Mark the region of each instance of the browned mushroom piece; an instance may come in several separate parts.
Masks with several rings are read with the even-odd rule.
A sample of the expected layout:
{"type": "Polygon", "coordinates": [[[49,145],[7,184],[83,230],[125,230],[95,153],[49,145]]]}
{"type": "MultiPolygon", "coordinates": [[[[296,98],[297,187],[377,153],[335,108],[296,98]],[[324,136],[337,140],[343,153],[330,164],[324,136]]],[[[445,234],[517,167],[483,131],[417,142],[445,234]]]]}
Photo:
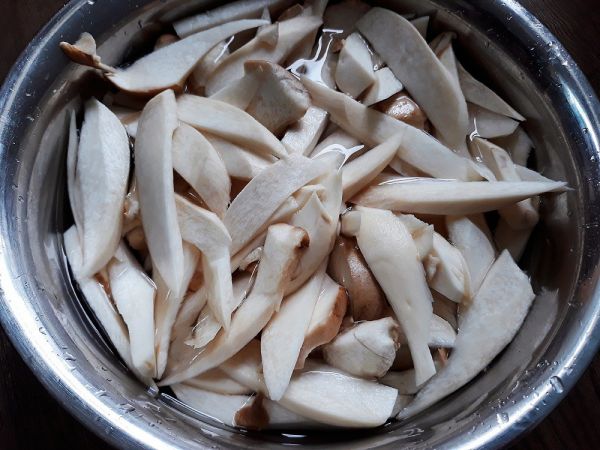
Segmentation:
{"type": "Polygon", "coordinates": [[[385,100],[380,102],[375,105],[376,109],[396,119],[418,128],[424,129],[427,118],[425,114],[421,109],[417,103],[408,96],[405,91],[403,91],[385,100]]]}
{"type": "Polygon", "coordinates": [[[356,243],[356,239],[339,236],[336,241],[334,249],[330,257],[328,272],[332,278],[347,290],[351,314],[355,321],[368,320],[375,320],[384,317],[384,311],[387,304],[384,294],[369,268],[356,243]]]}

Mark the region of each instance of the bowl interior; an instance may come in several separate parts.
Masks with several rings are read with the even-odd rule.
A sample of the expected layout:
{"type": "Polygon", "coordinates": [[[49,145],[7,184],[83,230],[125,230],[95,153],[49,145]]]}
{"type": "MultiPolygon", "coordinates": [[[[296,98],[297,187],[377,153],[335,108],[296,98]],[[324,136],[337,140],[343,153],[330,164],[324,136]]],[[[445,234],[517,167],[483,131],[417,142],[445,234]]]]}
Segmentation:
{"type": "Polygon", "coordinates": [[[600,308],[597,294],[598,192],[598,104],[585,80],[553,36],[515,2],[469,2],[457,0],[414,0],[377,2],[398,11],[432,15],[430,35],[443,30],[457,31],[457,56],[465,66],[509,100],[527,119],[526,128],[537,146],[533,163],[548,177],[567,181],[573,190],[542,202],[543,221],[536,229],[522,263],[532,280],[538,297],[517,337],[486,371],[461,390],[412,420],[367,431],[347,431],[239,432],[219,425],[216,421],[188,409],[165,393],[148,392],[124,368],[71,282],[62,249],[61,234],[71,222],[65,183],[66,109],[80,106],[82,98],[101,94],[105,87],[90,71],[68,63],[57,47],[60,40],[74,41],[85,30],[97,37],[99,53],[109,65],[127,59],[144,50],[144,43],[165,26],[156,23],[185,12],[182,8],[202,10],[210,1],[109,1],[99,2],[73,1],[45,28],[28,49],[2,90],[1,155],[5,176],[1,185],[3,202],[0,270],[4,300],[2,322],[28,363],[56,397],[89,426],[121,446],[202,448],[217,445],[252,448],[276,447],[286,443],[345,448],[372,448],[380,446],[498,446],[539,421],[560,399],[577,378],[595,350],[599,335],[595,326],[600,308]]]}

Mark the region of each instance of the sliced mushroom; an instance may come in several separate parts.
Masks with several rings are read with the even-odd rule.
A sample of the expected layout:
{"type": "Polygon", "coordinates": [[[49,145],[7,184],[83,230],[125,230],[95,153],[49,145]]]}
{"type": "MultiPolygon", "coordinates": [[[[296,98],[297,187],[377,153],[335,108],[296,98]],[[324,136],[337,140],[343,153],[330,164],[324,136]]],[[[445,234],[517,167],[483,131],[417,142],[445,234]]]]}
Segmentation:
{"type": "Polygon", "coordinates": [[[358,21],[356,26],[403,84],[420,106],[451,148],[457,148],[467,135],[468,117],[465,99],[460,89],[417,30],[410,22],[392,11],[381,8],[373,8],[358,21]]]}
{"type": "Polygon", "coordinates": [[[139,117],[141,116],[141,111],[136,109],[118,106],[112,106],[110,109],[119,119],[123,125],[127,133],[131,138],[135,139],[137,135],[137,129],[139,121],[139,117]]]}
{"type": "Polygon", "coordinates": [[[210,75],[218,65],[222,58],[226,57],[230,54],[229,50],[229,46],[232,41],[233,37],[231,38],[220,42],[208,52],[204,56],[195,66],[188,80],[189,83],[193,92],[194,93],[199,95],[204,93],[204,87],[210,75]]]}
{"type": "Polygon", "coordinates": [[[462,313],[461,327],[457,336],[454,348],[446,366],[441,369],[420,391],[413,402],[400,412],[398,418],[403,419],[414,415],[463,386],[485,368],[515,336],[523,321],[535,296],[532,290],[528,278],[513,261],[508,252],[504,251],[491,268],[468,309],[462,313]]]}
{"type": "Polygon", "coordinates": [[[273,155],[277,157],[284,157],[288,153],[277,138],[251,116],[240,109],[223,102],[187,94],[179,97],[177,101],[177,113],[180,120],[198,129],[223,138],[259,154],[265,156],[273,155]],[[232,123],[237,125],[231,128],[232,123]]]}
{"type": "MultiPolygon", "coordinates": [[[[456,337],[456,332],[450,323],[437,315],[433,314],[430,322],[429,331],[428,346],[433,349],[438,348],[454,348],[456,337]]],[[[406,336],[402,329],[400,329],[398,340],[399,344],[404,345],[408,343],[406,336]]]]}
{"type": "Polygon", "coordinates": [[[420,260],[422,261],[429,256],[433,249],[434,226],[420,220],[412,215],[398,214],[397,216],[403,223],[411,234],[415,244],[420,260]]]}
{"type": "Polygon", "coordinates": [[[154,300],[156,288],[153,282],[148,277],[125,245],[121,243],[107,268],[110,282],[111,295],[114,301],[119,314],[123,317],[129,333],[131,357],[133,366],[146,378],[153,378],[156,368],[156,361],[154,343],[155,326],[154,321],[154,300]]]}
{"type": "MultiPolygon", "coordinates": [[[[383,384],[394,388],[398,390],[399,396],[411,396],[417,394],[421,387],[416,384],[415,377],[415,372],[413,368],[401,371],[390,371],[384,376],[379,379],[379,382],[383,384]]],[[[433,361],[438,372],[443,366],[443,365],[439,358],[433,361]]],[[[402,406],[403,408],[407,406],[409,402],[402,406]]]]}
{"type": "Polygon", "coordinates": [[[328,273],[334,280],[345,288],[350,302],[350,311],[353,318],[357,322],[365,320],[375,320],[383,317],[383,313],[387,303],[382,291],[360,252],[354,239],[338,236],[335,247],[329,258],[328,273]]]}
{"type": "Polygon", "coordinates": [[[247,109],[249,104],[256,95],[262,81],[259,73],[255,71],[250,72],[246,71],[245,75],[234,83],[227,85],[210,96],[211,99],[218,100],[229,104],[243,110],[247,109]]]}
{"type": "Polygon", "coordinates": [[[173,91],[168,90],[158,95],[148,102],[141,115],[138,128],[138,136],[135,143],[135,173],[142,216],[142,222],[153,264],[157,267],[168,287],[177,295],[184,294],[178,292],[183,276],[183,255],[181,235],[179,229],[175,204],[173,181],[172,146],[172,136],[177,126],[176,105],[173,91]]]}
{"type": "Polygon", "coordinates": [[[387,99],[403,90],[403,84],[397,79],[393,73],[387,66],[383,68],[374,72],[375,79],[372,86],[366,91],[361,101],[364,105],[369,106],[387,99]]]}
{"type": "Polygon", "coordinates": [[[216,337],[191,363],[187,361],[169,368],[169,372],[161,384],[168,385],[196,376],[221,364],[235,354],[254,338],[259,331],[267,324],[272,315],[278,308],[284,294],[285,287],[290,279],[301,253],[300,247],[307,245],[307,235],[303,230],[284,224],[270,226],[266,239],[263,257],[259,266],[255,285],[247,299],[234,314],[228,331],[221,330],[216,337]]]}
{"type": "Polygon", "coordinates": [[[559,192],[565,189],[565,182],[466,182],[409,178],[396,182],[369,187],[350,200],[353,203],[365,206],[415,213],[446,215],[467,215],[495,210],[533,196],[548,192],[559,192]]]}
{"type": "Polygon", "coordinates": [[[284,298],[280,309],[273,316],[261,333],[261,353],[264,379],[269,398],[276,401],[281,399],[288,385],[298,358],[307,331],[310,324],[313,311],[321,290],[326,265],[322,264],[312,277],[308,279],[301,288],[291,295],[284,298]]]}
{"type": "Polygon", "coordinates": [[[243,0],[231,2],[205,12],[178,20],[173,23],[174,29],[179,37],[184,38],[197,32],[212,28],[234,20],[247,19],[259,19],[266,7],[270,13],[275,14],[290,6],[294,0],[256,0],[249,2],[243,0]]]}
{"type": "Polygon", "coordinates": [[[392,137],[378,146],[373,148],[344,166],[342,174],[343,197],[344,201],[348,200],[365,187],[386,167],[396,154],[402,142],[403,137],[401,133],[392,137]]]}
{"type": "Polygon", "coordinates": [[[224,163],[230,177],[242,180],[250,180],[257,176],[261,171],[277,161],[274,157],[266,157],[258,155],[228,141],[212,135],[206,134],[206,138],[218,153],[224,163]]]}
{"type": "Polygon", "coordinates": [[[516,165],[527,166],[527,162],[530,154],[533,147],[533,143],[531,139],[521,126],[518,126],[512,134],[505,136],[493,139],[494,143],[509,152],[512,160],[516,165]]]}
{"type": "MultiPolygon", "coordinates": [[[[511,159],[506,151],[488,141],[478,138],[472,140],[472,145],[492,172],[499,181],[521,181],[521,180],[511,159]]],[[[533,199],[527,199],[518,203],[499,209],[499,213],[514,229],[530,229],[539,221],[539,215],[531,200],[533,199]]]]}
{"type": "Polygon", "coordinates": [[[206,94],[210,96],[219,90],[241,78],[244,74],[244,65],[247,61],[254,60],[268,61],[280,65],[303,40],[306,36],[310,35],[322,25],[322,18],[310,15],[301,15],[290,19],[279,22],[273,26],[278,27],[278,39],[275,47],[266,46],[259,35],[224,59],[213,72],[206,85],[206,94]]]}
{"type": "Polygon", "coordinates": [[[428,282],[431,288],[442,294],[447,298],[458,303],[468,302],[472,296],[471,278],[467,264],[461,252],[438,233],[434,233],[433,238],[433,246],[429,257],[425,261],[426,270],[428,274],[428,282]],[[427,266],[431,264],[430,258],[435,261],[435,269],[430,270],[427,266]]]}
{"type": "Polygon", "coordinates": [[[84,32],[74,44],[70,44],[66,42],[61,42],[59,45],[68,58],[74,62],[79,64],[96,68],[108,72],[115,72],[116,69],[101,62],[101,58],[97,54],[96,43],[93,37],[90,33],[84,32]]]}
{"type": "Polygon", "coordinates": [[[275,135],[281,135],[288,126],[298,121],[306,112],[310,105],[310,99],[306,90],[300,82],[288,72],[278,65],[265,61],[247,61],[244,66],[246,73],[255,73],[260,80],[260,85],[255,95],[245,110],[275,135]]]}
{"type": "Polygon", "coordinates": [[[358,97],[375,82],[375,74],[369,50],[366,43],[358,33],[351,33],[345,40],[341,51],[339,57],[335,75],[335,81],[340,90],[354,98],[358,97]]]}
{"type": "Polygon", "coordinates": [[[223,395],[247,395],[252,394],[252,390],[229,377],[221,370],[219,368],[215,368],[186,381],[185,385],[199,389],[223,395]]]}
{"type": "Polygon", "coordinates": [[[121,234],[123,204],[126,192],[129,172],[129,145],[126,132],[117,117],[105,106],[96,99],[91,99],[86,103],[84,120],[78,147],[75,152],[75,136],[73,136],[69,159],[71,163],[71,187],[74,187],[72,197],[75,202],[72,206],[79,223],[83,258],[83,276],[92,276],[108,263],[118,246],[121,234]]]}
{"type": "Polygon", "coordinates": [[[350,374],[364,378],[375,378],[382,377],[391,367],[400,344],[399,339],[399,326],[392,318],[388,317],[377,320],[361,322],[343,331],[333,340],[323,347],[323,357],[327,363],[350,374]]]}
{"type": "MultiPolygon", "coordinates": [[[[373,427],[385,423],[393,410],[397,399],[397,390],[373,382],[353,377],[329,366],[321,364],[311,364],[310,368],[293,376],[287,389],[279,403],[287,409],[309,419],[335,426],[350,427],[373,427]],[[322,400],[326,393],[327,401],[322,400]]],[[[249,345],[220,367],[237,381],[259,392],[266,392],[260,374],[260,344],[253,340],[249,345]]]]}
{"type": "Polygon", "coordinates": [[[449,239],[461,253],[468,267],[471,281],[471,292],[475,294],[496,257],[496,250],[491,238],[490,232],[483,215],[477,215],[468,217],[446,216],[446,226],[448,230],[449,239]]]}
{"type": "Polygon", "coordinates": [[[399,92],[398,94],[392,96],[386,100],[380,102],[374,107],[378,110],[389,116],[422,130],[425,128],[427,117],[418,105],[407,95],[403,92],[399,92]]]}
{"type": "Polygon", "coordinates": [[[358,245],[375,277],[383,290],[407,338],[417,375],[417,381],[420,385],[436,373],[428,346],[429,322],[432,316],[432,297],[426,282],[424,271],[418,256],[417,249],[409,232],[400,220],[388,211],[360,207],[361,221],[360,230],[357,236],[358,245]]]}
{"type": "MultiPolygon", "coordinates": [[[[82,271],[83,267],[82,249],[79,239],[77,229],[72,225],[63,235],[65,252],[70,265],[72,274],[77,282],[86,302],[90,307],[96,318],[109,337],[116,350],[128,367],[137,372],[132,362],[130,342],[127,327],[123,319],[114,306],[103,287],[95,278],[85,276],[82,271]]],[[[143,377],[140,378],[145,381],[143,377]]]]}
{"type": "Polygon", "coordinates": [[[328,111],[331,115],[332,121],[367,145],[378,145],[397,133],[403,133],[403,143],[398,152],[399,157],[420,170],[433,176],[452,178],[463,180],[477,180],[481,178],[471,161],[458,155],[424,132],[395,119],[387,115],[371,109],[353,100],[349,97],[310,80],[306,78],[301,78],[311,95],[314,104],[328,111]]]}
{"type": "Polygon", "coordinates": [[[479,106],[495,113],[509,117],[518,121],[522,121],[526,119],[489,88],[482,83],[475,79],[472,75],[467,72],[461,64],[457,64],[458,74],[461,88],[467,101],[471,103],[479,106]]]}
{"type": "Polygon", "coordinates": [[[368,4],[360,0],[344,0],[327,7],[324,14],[324,28],[331,29],[340,30],[341,32],[338,37],[343,39],[350,35],[355,29],[355,24],[363,15],[367,13],[370,8],[368,4]]]}
{"type": "Polygon", "coordinates": [[[208,304],[217,321],[226,329],[228,329],[235,302],[233,297],[230,258],[230,252],[231,238],[224,224],[215,214],[194,205],[177,194],[176,199],[178,221],[183,239],[197,247],[202,253],[202,263],[206,292],[208,299],[208,304]]]}
{"type": "Polygon", "coordinates": [[[360,141],[346,132],[338,129],[334,131],[322,140],[318,144],[311,153],[311,157],[314,158],[331,150],[346,149],[354,148],[362,144],[360,141]]]}
{"type": "Polygon", "coordinates": [[[303,186],[326,172],[329,167],[319,161],[314,161],[299,155],[290,155],[289,157],[274,164],[260,172],[238,195],[231,204],[225,216],[224,222],[232,238],[231,254],[235,254],[242,248],[254,237],[282,203],[293,193],[303,186]]]}
{"type": "Polygon", "coordinates": [[[181,124],[174,132],[172,148],[173,154],[173,167],[190,185],[200,196],[213,212],[222,219],[229,203],[231,184],[224,162],[209,141],[193,128],[185,124],[181,124]]]}
{"type": "Polygon", "coordinates": [[[310,106],[302,118],[288,128],[281,141],[290,154],[300,154],[304,156],[309,156],[316,146],[328,122],[328,113],[319,107],[310,106]]]}
{"type": "Polygon", "coordinates": [[[191,245],[183,242],[183,264],[184,270],[182,275],[181,284],[174,289],[170,289],[159,270],[155,266],[153,269],[153,280],[157,289],[154,306],[155,329],[154,341],[156,356],[156,374],[155,378],[159,379],[165,370],[170,350],[171,339],[177,315],[185,294],[186,289],[190,281],[193,276],[201,256],[199,252],[191,245]]]}
{"type": "Polygon", "coordinates": [[[410,20],[411,24],[415,27],[421,36],[425,39],[426,39],[429,22],[429,16],[423,16],[410,20]]]}
{"type": "Polygon", "coordinates": [[[345,290],[331,279],[329,276],[325,275],[320,293],[312,314],[309,326],[306,332],[302,346],[296,364],[296,369],[300,369],[304,368],[307,357],[314,349],[321,345],[328,343],[337,335],[347,310],[348,298],[345,290]]]}
{"type": "Polygon", "coordinates": [[[466,134],[477,136],[484,138],[496,138],[512,134],[518,126],[519,122],[510,118],[493,112],[473,104],[468,103],[469,119],[469,128],[466,134]]]}

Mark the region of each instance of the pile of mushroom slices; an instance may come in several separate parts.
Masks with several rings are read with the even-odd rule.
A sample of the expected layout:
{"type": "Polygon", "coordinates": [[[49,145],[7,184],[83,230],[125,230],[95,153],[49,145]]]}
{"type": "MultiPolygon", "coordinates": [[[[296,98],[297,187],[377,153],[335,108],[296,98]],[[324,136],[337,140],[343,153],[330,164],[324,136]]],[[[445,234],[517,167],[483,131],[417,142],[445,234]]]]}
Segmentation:
{"type": "Polygon", "coordinates": [[[521,126],[525,118],[463,68],[454,56],[452,32],[427,40],[428,17],[407,17],[357,1],[314,1],[303,5],[273,1],[237,2],[173,23],[176,34],[159,37],[154,51],[122,69],[103,64],[90,34],[60,46],[74,61],[91,66],[115,86],[102,100],[88,99],[79,130],[75,113],[71,115],[68,155],[68,189],[75,224],[63,235],[72,273],[93,312],[125,363],[144,383],[170,387],[181,401],[229,425],[253,428],[330,426],[375,428],[391,418],[408,419],[461,387],[486,368],[518,331],[535,296],[527,276],[516,264],[539,217],[540,194],[566,191],[565,183],[552,181],[525,166],[533,144],[521,126]]]}

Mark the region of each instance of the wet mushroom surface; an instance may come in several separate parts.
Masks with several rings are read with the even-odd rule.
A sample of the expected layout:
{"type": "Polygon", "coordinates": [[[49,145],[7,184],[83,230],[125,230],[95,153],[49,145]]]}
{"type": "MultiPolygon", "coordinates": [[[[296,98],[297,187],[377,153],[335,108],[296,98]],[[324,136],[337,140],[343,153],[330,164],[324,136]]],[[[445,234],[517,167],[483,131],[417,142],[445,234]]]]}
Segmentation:
{"type": "Polygon", "coordinates": [[[97,321],[132,374],[148,386],[169,387],[181,402],[230,426],[251,429],[291,429],[321,427],[370,428],[414,416],[468,383],[489,365],[515,337],[535,297],[528,275],[518,266],[545,196],[565,195],[567,183],[549,179],[526,165],[533,146],[526,132],[526,118],[467,70],[455,55],[453,32],[432,35],[427,16],[410,18],[358,0],[268,1],[238,1],[172,23],[174,32],[157,36],[151,52],[123,67],[106,66],[97,53],[94,38],[85,32],[77,42],[59,44],[69,58],[99,73],[112,87],[106,97],[86,99],[84,110],[71,112],[68,131],[67,186],[74,223],[64,234],[65,250],[74,278],[97,321]]]}

